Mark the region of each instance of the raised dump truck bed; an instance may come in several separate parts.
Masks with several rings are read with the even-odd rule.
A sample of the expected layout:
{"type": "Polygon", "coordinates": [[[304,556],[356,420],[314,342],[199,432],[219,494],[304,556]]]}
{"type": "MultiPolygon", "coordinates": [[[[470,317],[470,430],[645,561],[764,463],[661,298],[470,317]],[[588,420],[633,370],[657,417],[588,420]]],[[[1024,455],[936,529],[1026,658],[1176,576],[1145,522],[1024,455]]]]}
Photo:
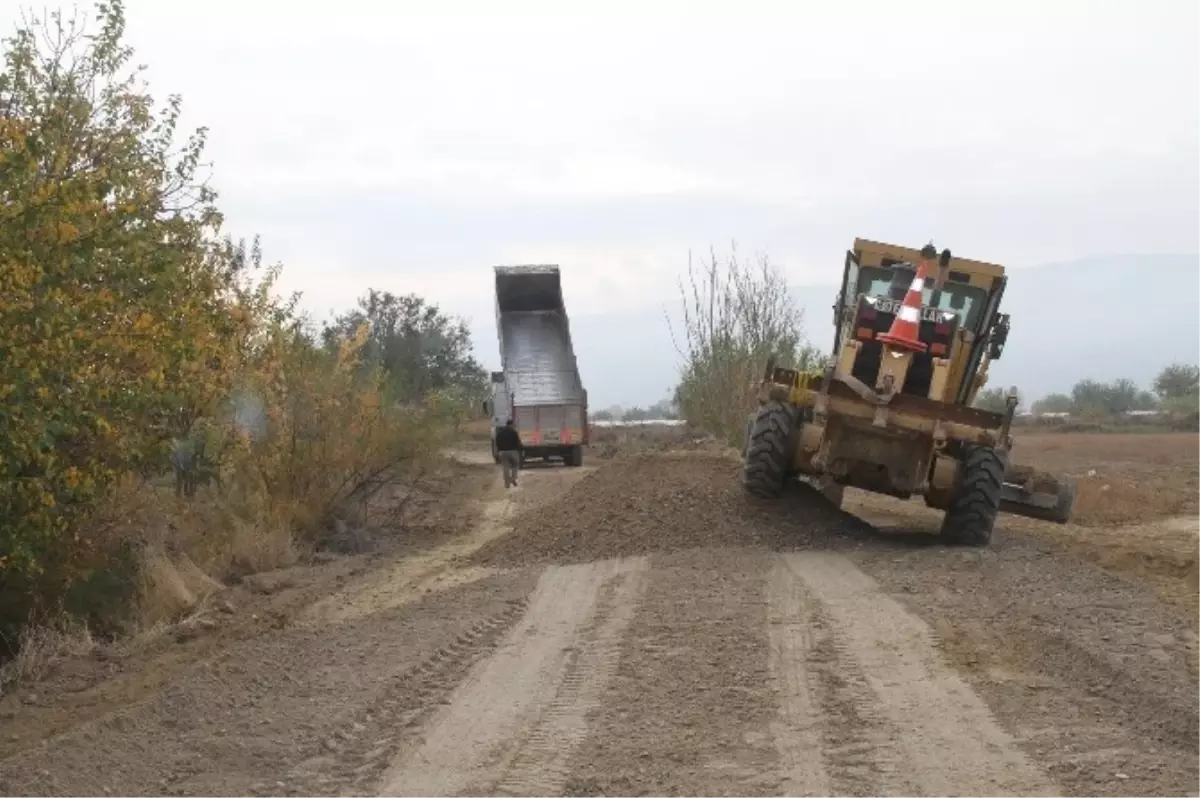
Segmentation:
{"type": "Polygon", "coordinates": [[[496,311],[502,370],[493,374],[493,396],[491,407],[495,429],[511,417],[516,423],[526,447],[526,458],[562,458],[569,466],[582,463],[582,445],[587,442],[587,398],[578,369],[570,333],[569,320],[563,299],[559,268],[553,265],[495,266],[496,311]]]}

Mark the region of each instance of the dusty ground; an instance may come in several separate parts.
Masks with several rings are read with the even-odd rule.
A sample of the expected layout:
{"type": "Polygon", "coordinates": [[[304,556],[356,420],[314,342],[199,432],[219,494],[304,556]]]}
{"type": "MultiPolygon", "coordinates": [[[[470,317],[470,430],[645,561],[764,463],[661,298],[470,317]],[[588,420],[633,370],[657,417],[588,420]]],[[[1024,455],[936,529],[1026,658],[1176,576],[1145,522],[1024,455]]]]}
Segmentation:
{"type": "Polygon", "coordinates": [[[257,594],[244,587],[214,599],[232,607],[205,636],[169,636],[153,646],[74,663],[0,701],[0,794],[907,794],[1197,795],[1196,612],[1185,596],[1195,594],[1197,436],[1162,436],[1139,448],[1126,438],[1049,435],[1019,443],[1025,463],[1072,471],[1098,484],[1081,492],[1078,524],[1060,527],[1007,518],[987,550],[946,549],[921,534],[932,521],[924,507],[848,493],[847,504],[861,519],[823,504],[803,488],[777,503],[749,502],[739,491],[737,460],[710,447],[589,459],[583,469],[529,468],[516,491],[504,492],[482,449],[465,453],[464,506],[444,497],[451,524],[370,557],[343,558],[278,576],[257,594]],[[1153,486],[1157,501],[1129,502],[1133,484],[1153,486]],[[1163,566],[1190,553],[1191,570],[1163,566]]]}

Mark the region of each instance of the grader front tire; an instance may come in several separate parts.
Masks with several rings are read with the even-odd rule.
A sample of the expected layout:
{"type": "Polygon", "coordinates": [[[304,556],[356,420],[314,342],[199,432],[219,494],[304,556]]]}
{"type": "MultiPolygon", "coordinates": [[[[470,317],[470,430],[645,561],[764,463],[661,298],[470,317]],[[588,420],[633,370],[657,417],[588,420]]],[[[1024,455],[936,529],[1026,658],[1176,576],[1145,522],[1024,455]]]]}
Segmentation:
{"type": "Polygon", "coordinates": [[[790,469],[791,444],[795,427],[795,415],[789,407],[781,403],[770,403],[760,409],[751,428],[744,459],[743,476],[743,487],[748,494],[761,498],[778,498],[783,492],[790,469]]]}
{"type": "Polygon", "coordinates": [[[946,509],[940,535],[947,543],[972,546],[987,546],[991,541],[993,530],[1001,506],[1001,495],[1006,465],[1003,457],[990,448],[973,445],[964,445],[959,477],[949,505],[946,509]]]}

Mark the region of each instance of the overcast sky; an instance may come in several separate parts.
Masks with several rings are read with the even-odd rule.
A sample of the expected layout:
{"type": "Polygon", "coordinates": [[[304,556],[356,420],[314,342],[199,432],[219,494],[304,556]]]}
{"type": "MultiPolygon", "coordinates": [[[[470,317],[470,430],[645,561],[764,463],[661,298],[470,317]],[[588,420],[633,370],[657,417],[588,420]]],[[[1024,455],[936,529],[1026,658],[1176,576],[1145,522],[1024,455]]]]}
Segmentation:
{"type": "MultiPolygon", "coordinates": [[[[833,282],[840,274],[842,253],[856,235],[919,245],[930,239],[961,254],[1019,267],[1095,254],[1197,252],[1200,235],[1200,19],[1196,0],[809,2],[604,2],[589,19],[569,15],[583,4],[505,2],[503,16],[479,17],[484,3],[243,0],[127,0],[128,33],[157,95],[183,94],[186,124],[209,126],[215,184],[234,235],[261,234],[268,259],[284,261],[287,288],[302,290],[314,311],[349,306],[367,287],[423,293],[455,312],[491,318],[491,266],[500,263],[560,263],[573,314],[613,311],[670,297],[689,250],[728,246],[769,253],[796,282],[833,282]]],[[[18,2],[5,1],[0,21],[10,28],[18,2]]]]}

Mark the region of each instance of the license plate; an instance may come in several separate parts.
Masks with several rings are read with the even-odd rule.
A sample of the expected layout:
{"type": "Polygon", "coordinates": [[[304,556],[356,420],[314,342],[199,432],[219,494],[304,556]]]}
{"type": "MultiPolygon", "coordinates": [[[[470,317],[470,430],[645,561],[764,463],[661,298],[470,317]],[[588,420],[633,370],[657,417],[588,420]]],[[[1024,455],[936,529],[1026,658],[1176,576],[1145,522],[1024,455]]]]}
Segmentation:
{"type": "Polygon", "coordinates": [[[560,437],[560,433],[557,431],[552,432],[548,431],[543,434],[543,439],[547,441],[558,441],[560,437]]]}
{"type": "MultiPolygon", "coordinates": [[[[903,304],[902,301],[892,299],[889,297],[882,297],[880,298],[869,298],[868,301],[878,312],[888,314],[894,315],[898,313],[903,304]]],[[[930,306],[923,306],[921,310],[921,320],[927,322],[937,322],[939,319],[939,315],[949,315],[950,311],[942,311],[938,308],[930,306]]]]}

